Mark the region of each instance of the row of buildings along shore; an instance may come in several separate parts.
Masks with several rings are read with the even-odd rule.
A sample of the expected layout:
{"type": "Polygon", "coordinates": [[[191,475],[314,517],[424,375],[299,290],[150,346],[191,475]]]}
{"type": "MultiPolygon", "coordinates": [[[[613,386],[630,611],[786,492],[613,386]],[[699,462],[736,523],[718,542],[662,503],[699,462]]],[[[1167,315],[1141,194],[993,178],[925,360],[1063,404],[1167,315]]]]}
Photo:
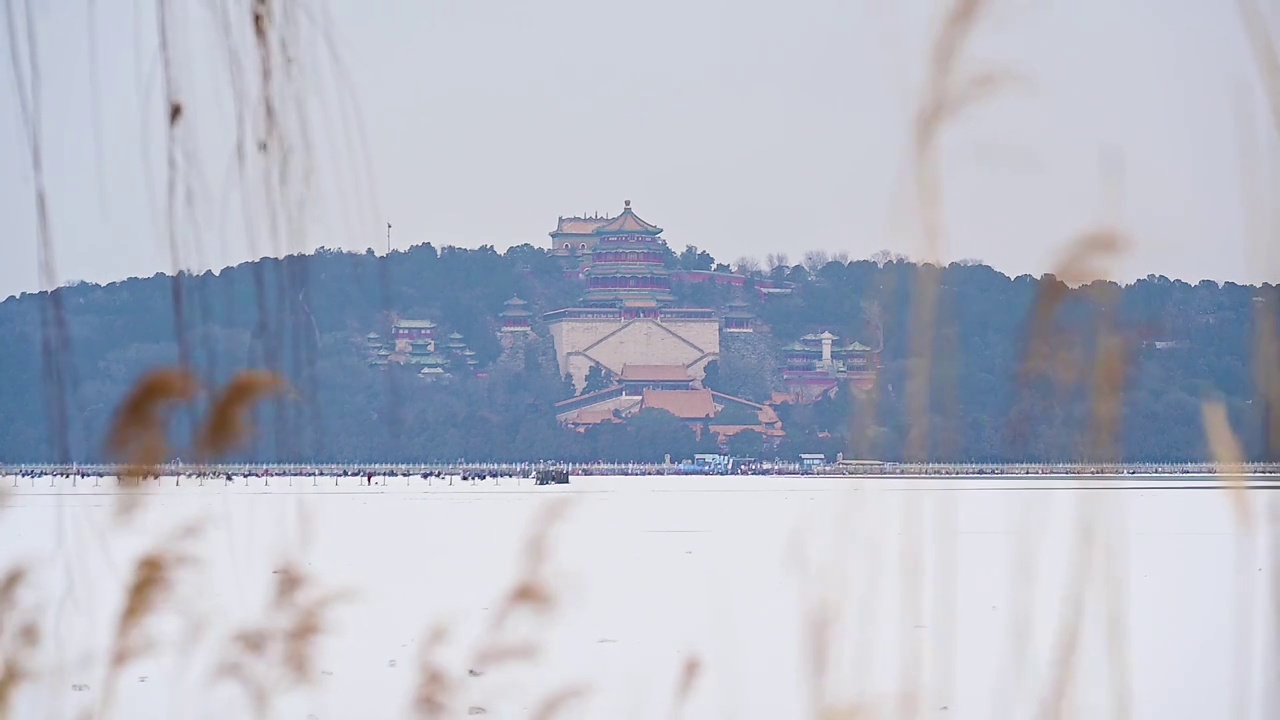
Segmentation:
{"type": "MultiPolygon", "coordinates": [[[[776,370],[781,389],[763,403],[716,392],[702,385],[708,364],[722,357],[722,340],[756,332],[756,318],[741,298],[720,308],[677,307],[671,281],[710,282],[742,289],[747,278],[730,272],[669,270],[666,266],[667,249],[661,228],[638,217],[627,200],[618,216],[561,217],[551,234],[551,251],[586,288],[577,304],[536,315],[522,298],[511,297],[500,314],[499,331],[505,352],[514,351],[539,333],[550,335],[561,374],[571,378],[579,395],[557,404],[557,420],[570,427],[582,430],[597,424],[621,422],[644,409],[664,409],[699,430],[713,432],[722,440],[748,428],[774,440],[786,434],[775,408],[782,403],[809,404],[836,392],[842,386],[865,389],[874,384],[881,349],[842,339],[828,331],[811,333],[780,349],[783,362],[776,370]],[[609,386],[583,393],[592,372],[609,380],[609,386]]],[[[437,337],[438,325],[427,319],[396,318],[391,324],[388,339],[373,331],[365,337],[370,366],[408,366],[425,379],[445,378],[456,372],[484,372],[460,333],[437,337]]],[[[759,279],[752,285],[764,300],[791,292],[781,284],[759,279]]]]}

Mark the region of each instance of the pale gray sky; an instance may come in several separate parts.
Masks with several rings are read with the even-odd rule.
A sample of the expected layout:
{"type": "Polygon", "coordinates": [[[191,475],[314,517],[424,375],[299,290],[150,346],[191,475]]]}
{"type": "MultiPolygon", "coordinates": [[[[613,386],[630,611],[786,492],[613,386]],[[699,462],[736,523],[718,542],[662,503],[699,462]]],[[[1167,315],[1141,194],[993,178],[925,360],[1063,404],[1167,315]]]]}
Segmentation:
{"type": "MultiPolygon", "coordinates": [[[[651,0],[621,3],[598,0],[446,0],[371,3],[331,0],[329,19],[307,17],[303,27],[329,34],[346,75],[330,72],[328,49],[316,42],[299,54],[310,80],[311,193],[290,248],[381,246],[387,220],[398,244],[545,244],[558,215],[617,211],[628,197],[642,217],[663,227],[673,248],[695,243],[722,259],[821,248],[864,257],[882,248],[917,253],[909,221],[910,128],[936,12],[944,3],[933,0],[651,0]]],[[[981,259],[1010,274],[1050,271],[1066,239],[1097,221],[1104,203],[1098,158],[1101,147],[1118,147],[1123,157],[1122,217],[1135,242],[1117,275],[1275,281],[1278,267],[1264,262],[1246,239],[1240,108],[1247,99],[1257,128],[1256,158],[1274,157],[1275,144],[1235,3],[1222,0],[992,0],[996,10],[971,47],[971,67],[1003,67],[1029,76],[1029,89],[976,109],[944,136],[945,257],[981,259]]],[[[105,281],[174,268],[165,229],[164,126],[154,3],[32,2],[40,65],[45,161],[59,280],[105,281]]],[[[176,83],[186,105],[182,169],[193,199],[183,203],[181,247],[180,264],[219,267],[270,251],[271,244],[246,238],[235,163],[227,49],[250,63],[248,48],[218,41],[208,7],[246,2],[170,3],[175,32],[176,83]]],[[[38,288],[31,180],[6,34],[0,95],[0,241],[0,296],[38,288]]],[[[1246,165],[1255,172],[1274,165],[1259,159],[1246,165]]]]}

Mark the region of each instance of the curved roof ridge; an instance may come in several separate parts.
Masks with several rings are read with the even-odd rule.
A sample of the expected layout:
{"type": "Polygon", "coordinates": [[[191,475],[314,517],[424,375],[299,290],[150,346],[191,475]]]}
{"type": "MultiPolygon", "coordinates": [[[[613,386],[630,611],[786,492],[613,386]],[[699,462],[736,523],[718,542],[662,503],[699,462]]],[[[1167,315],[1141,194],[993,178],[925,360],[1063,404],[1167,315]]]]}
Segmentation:
{"type": "Polygon", "coordinates": [[[631,201],[627,199],[624,203],[624,209],[622,213],[611,221],[596,228],[593,234],[602,235],[616,233],[629,233],[655,235],[662,233],[662,228],[658,227],[639,218],[631,209],[631,201]]]}

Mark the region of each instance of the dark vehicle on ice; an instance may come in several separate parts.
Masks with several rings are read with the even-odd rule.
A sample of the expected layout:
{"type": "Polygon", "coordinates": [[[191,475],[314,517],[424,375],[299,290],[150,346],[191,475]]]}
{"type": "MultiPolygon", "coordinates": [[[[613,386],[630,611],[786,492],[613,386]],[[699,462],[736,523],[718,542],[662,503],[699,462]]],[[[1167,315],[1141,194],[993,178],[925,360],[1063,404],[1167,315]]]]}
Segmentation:
{"type": "Polygon", "coordinates": [[[535,485],[569,484],[569,475],[567,470],[559,469],[553,469],[549,470],[538,470],[534,475],[535,485]]]}

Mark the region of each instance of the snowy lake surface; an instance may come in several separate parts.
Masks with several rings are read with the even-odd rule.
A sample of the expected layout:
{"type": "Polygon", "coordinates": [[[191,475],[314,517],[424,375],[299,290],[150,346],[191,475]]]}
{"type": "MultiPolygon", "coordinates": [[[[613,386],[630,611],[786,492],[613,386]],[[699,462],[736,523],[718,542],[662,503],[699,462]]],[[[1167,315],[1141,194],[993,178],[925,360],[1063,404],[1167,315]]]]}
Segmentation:
{"type": "Polygon", "coordinates": [[[0,478],[0,572],[25,566],[28,577],[0,624],[0,651],[13,646],[17,622],[29,612],[42,632],[11,710],[16,718],[235,718],[256,716],[305,720],[412,718],[425,667],[437,669],[441,717],[525,718],[559,695],[557,718],[1108,718],[1275,718],[1277,622],[1276,504],[1271,481],[1233,495],[1216,478],[975,478],[591,477],[548,488],[510,479],[470,482],[395,478],[368,487],[358,478],[153,480],[128,493],[111,479],[0,478]],[[319,593],[340,592],[298,678],[273,650],[256,657],[246,673],[273,689],[261,708],[224,672],[245,629],[290,625],[271,600],[286,565],[298,568],[319,593]],[[162,601],[141,625],[139,655],[114,674],[109,668],[120,618],[138,559],[159,548],[184,556],[162,601]],[[527,550],[545,530],[549,549],[535,580],[549,596],[500,620],[505,601],[527,570],[527,550]],[[127,523],[117,518],[117,505],[126,494],[141,502],[127,523]]]}

